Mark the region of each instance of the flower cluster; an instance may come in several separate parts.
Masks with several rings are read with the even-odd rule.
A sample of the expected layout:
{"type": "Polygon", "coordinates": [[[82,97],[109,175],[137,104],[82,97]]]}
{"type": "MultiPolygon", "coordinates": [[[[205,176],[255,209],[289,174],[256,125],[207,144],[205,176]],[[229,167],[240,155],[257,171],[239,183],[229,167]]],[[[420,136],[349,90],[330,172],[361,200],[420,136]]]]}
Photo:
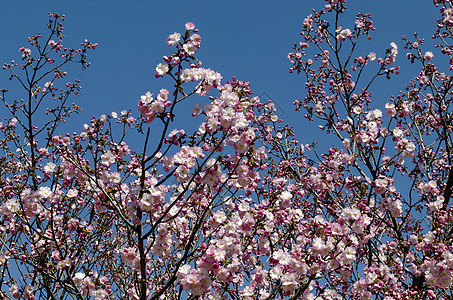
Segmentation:
{"type": "Polygon", "coordinates": [[[165,108],[171,106],[171,101],[168,101],[168,96],[169,92],[165,89],[161,89],[157,97],[154,99],[152,95],[149,91],[144,95],[142,95],[138,103],[138,108],[143,117],[144,123],[149,123],[154,120],[156,116],[162,116],[165,111],[165,108]]]}

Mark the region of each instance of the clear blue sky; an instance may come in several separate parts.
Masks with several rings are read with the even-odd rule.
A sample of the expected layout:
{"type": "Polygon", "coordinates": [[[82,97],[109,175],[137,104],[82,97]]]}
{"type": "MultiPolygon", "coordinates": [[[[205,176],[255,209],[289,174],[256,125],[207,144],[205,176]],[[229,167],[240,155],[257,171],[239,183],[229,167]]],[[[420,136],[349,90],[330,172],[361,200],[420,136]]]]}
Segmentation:
{"type": "MultiPolygon", "coordinates": [[[[312,141],[317,135],[305,131],[307,123],[302,117],[302,113],[295,113],[292,105],[293,99],[303,99],[305,94],[303,78],[288,73],[289,64],[285,58],[294,42],[298,42],[302,21],[311,11],[312,6],[318,9],[326,3],[320,0],[278,1],[263,0],[241,1],[202,1],[88,0],[69,1],[59,0],[33,0],[13,1],[2,0],[0,12],[0,35],[3,42],[0,48],[0,60],[2,64],[13,59],[20,60],[18,48],[27,45],[27,37],[39,32],[45,34],[49,11],[66,14],[65,31],[67,46],[75,46],[85,38],[98,43],[99,47],[90,56],[91,66],[86,72],[76,71],[76,77],[82,80],[83,91],[75,100],[87,113],[81,116],[80,126],[89,120],[89,116],[133,107],[136,113],[139,96],[149,90],[155,94],[163,87],[171,88],[164,79],[154,79],[155,67],[161,60],[162,55],[172,54],[165,42],[169,33],[183,32],[185,22],[192,21],[199,28],[202,42],[198,56],[207,67],[221,73],[225,81],[233,76],[241,80],[250,81],[256,94],[267,93],[282,109],[281,118],[293,125],[304,143],[312,141]]],[[[365,45],[362,55],[367,55],[372,50],[380,57],[391,42],[395,41],[400,47],[400,55],[397,62],[406,67],[400,36],[404,34],[411,36],[415,30],[428,39],[434,30],[435,18],[439,16],[438,10],[429,0],[386,0],[374,1],[352,0],[348,2],[349,10],[348,18],[343,18],[344,27],[352,27],[356,12],[372,13],[375,27],[374,39],[365,45]]],[[[374,107],[382,109],[391,94],[395,94],[404,87],[408,79],[416,75],[410,67],[404,70],[399,79],[390,83],[382,79],[376,86],[374,107]]],[[[4,72],[0,73],[0,88],[10,87],[4,72]]],[[[20,98],[24,96],[11,89],[11,96],[20,98]]],[[[193,102],[207,101],[193,97],[193,102]]]]}

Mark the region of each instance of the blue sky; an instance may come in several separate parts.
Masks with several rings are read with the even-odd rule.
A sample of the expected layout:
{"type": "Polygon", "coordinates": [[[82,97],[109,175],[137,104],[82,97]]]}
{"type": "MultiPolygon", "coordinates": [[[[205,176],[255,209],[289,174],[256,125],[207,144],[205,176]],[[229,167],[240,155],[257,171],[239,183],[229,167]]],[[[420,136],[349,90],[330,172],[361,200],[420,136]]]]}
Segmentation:
{"type": "MultiPolygon", "coordinates": [[[[155,67],[161,60],[163,55],[171,54],[171,50],[165,43],[168,33],[183,32],[185,22],[192,21],[199,28],[202,42],[198,56],[203,62],[203,66],[221,73],[225,81],[233,76],[241,80],[250,81],[255,94],[272,98],[282,110],[281,117],[295,127],[298,137],[305,143],[309,143],[318,136],[318,132],[306,130],[312,127],[302,117],[302,113],[294,113],[292,102],[305,96],[303,77],[288,73],[289,64],[286,57],[293,43],[299,41],[299,34],[303,20],[311,11],[312,7],[318,9],[326,3],[320,0],[280,1],[206,1],[84,0],[77,1],[41,0],[8,1],[2,0],[0,14],[0,33],[3,44],[0,48],[0,63],[21,59],[17,48],[27,45],[27,37],[39,32],[46,34],[47,12],[51,11],[66,14],[65,31],[67,46],[75,46],[86,38],[100,45],[90,56],[92,66],[83,73],[78,68],[72,71],[75,77],[82,80],[83,91],[75,100],[85,111],[80,117],[80,126],[89,120],[89,116],[131,108],[137,113],[137,102],[140,96],[149,90],[155,94],[162,88],[171,88],[167,81],[154,78],[155,67]]],[[[374,1],[352,0],[348,2],[349,12],[343,19],[344,27],[352,27],[356,12],[372,13],[376,30],[372,41],[364,44],[362,56],[372,51],[381,57],[391,41],[397,42],[401,50],[397,61],[403,68],[398,80],[387,81],[382,78],[375,86],[374,100],[376,108],[382,108],[392,94],[403,88],[409,78],[416,76],[415,69],[406,63],[400,37],[404,34],[411,36],[415,30],[429,40],[439,13],[430,0],[386,0],[374,1]]],[[[22,98],[20,90],[11,90],[5,72],[0,73],[0,87],[10,89],[11,97],[22,98]]],[[[203,103],[207,100],[193,97],[190,101],[203,103]]]]}

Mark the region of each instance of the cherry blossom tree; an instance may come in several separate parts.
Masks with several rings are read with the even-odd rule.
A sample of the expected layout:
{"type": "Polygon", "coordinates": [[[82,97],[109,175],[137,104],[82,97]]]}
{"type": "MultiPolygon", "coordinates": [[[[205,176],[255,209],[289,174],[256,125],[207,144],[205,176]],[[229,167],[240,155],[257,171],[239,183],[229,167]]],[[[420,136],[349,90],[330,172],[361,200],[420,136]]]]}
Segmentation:
{"type": "Polygon", "coordinates": [[[24,94],[23,99],[15,100],[6,89],[1,89],[1,99],[10,116],[1,124],[0,193],[0,264],[2,297],[8,299],[383,299],[450,299],[453,274],[452,209],[450,202],[453,184],[452,114],[449,110],[453,84],[449,73],[452,68],[453,7],[449,1],[433,1],[441,12],[433,38],[437,43],[435,49],[424,49],[424,39],[420,37],[403,38],[403,46],[393,41],[384,54],[361,53],[360,43],[371,38],[375,29],[370,14],[357,13],[355,22],[344,18],[345,0],[328,0],[324,8],[314,12],[303,21],[301,40],[287,56],[291,64],[290,72],[303,75],[308,92],[304,98],[294,101],[296,110],[304,112],[307,119],[316,123],[334,145],[324,151],[314,144],[301,144],[295,138],[295,130],[278,118],[273,102],[263,102],[254,95],[248,82],[235,79],[223,82],[220,74],[203,66],[197,55],[202,38],[192,22],[185,23],[185,31],[169,34],[167,41],[170,51],[156,67],[156,77],[171,78],[173,85],[144,93],[138,101],[138,107],[94,117],[76,132],[66,133],[61,125],[81,109],[70,101],[80,90],[79,81],[64,83],[69,77],[66,67],[73,63],[88,68],[87,54],[98,45],[86,40],[77,48],[66,48],[63,43],[62,15],[49,13],[48,36],[36,35],[29,39],[29,48],[22,47],[20,65],[12,61],[3,67],[24,94]],[[393,97],[385,104],[373,101],[371,91],[375,86],[398,78],[397,57],[404,48],[417,73],[400,94],[393,97]],[[176,118],[192,118],[199,129],[177,128],[176,118]],[[448,70],[438,69],[432,62],[446,57],[448,70]],[[194,103],[192,112],[180,112],[177,108],[188,101],[194,103]]]}

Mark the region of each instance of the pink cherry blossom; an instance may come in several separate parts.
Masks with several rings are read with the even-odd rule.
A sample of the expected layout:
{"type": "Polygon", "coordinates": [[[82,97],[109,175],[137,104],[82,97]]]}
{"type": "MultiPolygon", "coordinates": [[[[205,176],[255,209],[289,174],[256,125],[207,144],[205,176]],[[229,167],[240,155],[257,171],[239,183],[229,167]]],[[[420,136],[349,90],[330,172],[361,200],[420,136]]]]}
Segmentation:
{"type": "MultiPolygon", "coordinates": [[[[300,40],[287,56],[291,74],[302,74],[307,93],[293,103],[297,112],[316,124],[329,141],[329,146],[301,143],[296,138],[297,127],[293,128],[278,113],[276,104],[258,97],[249,82],[234,77],[224,83],[219,72],[201,66],[201,37],[192,22],[186,23],[184,35],[173,33],[168,36],[167,45],[173,46],[156,68],[156,77],[167,77],[138,99],[137,107],[94,117],[66,134],[61,124],[79,109],[65,101],[80,91],[79,82],[60,82],[68,75],[62,66],[73,63],[88,67],[87,54],[98,45],[85,40],[79,49],[65,48],[61,23],[65,16],[49,13],[49,34],[41,44],[41,34],[30,37],[27,47],[20,47],[24,72],[16,72],[15,62],[3,67],[35,101],[11,100],[4,90],[1,99],[12,114],[1,123],[0,228],[2,239],[0,266],[3,271],[3,294],[12,299],[65,298],[110,299],[120,295],[134,300],[151,299],[429,299],[450,297],[453,277],[453,251],[451,240],[453,173],[451,169],[451,80],[448,70],[453,64],[435,66],[432,53],[422,37],[404,37],[402,46],[416,71],[410,83],[402,85],[400,93],[385,99],[374,99],[379,79],[396,80],[400,69],[396,64],[399,47],[393,42],[374,64],[376,53],[363,54],[361,44],[375,30],[370,14],[359,13],[349,23],[344,0],[330,0],[321,10],[315,11],[303,21],[300,40]],[[344,23],[355,26],[350,29],[331,26],[344,23]]],[[[439,54],[450,58],[452,11],[447,2],[435,0],[435,5],[441,6],[434,36],[439,54]]]]}
{"type": "Polygon", "coordinates": [[[188,30],[193,30],[195,27],[194,23],[190,22],[187,22],[185,25],[185,29],[188,30]]]}

